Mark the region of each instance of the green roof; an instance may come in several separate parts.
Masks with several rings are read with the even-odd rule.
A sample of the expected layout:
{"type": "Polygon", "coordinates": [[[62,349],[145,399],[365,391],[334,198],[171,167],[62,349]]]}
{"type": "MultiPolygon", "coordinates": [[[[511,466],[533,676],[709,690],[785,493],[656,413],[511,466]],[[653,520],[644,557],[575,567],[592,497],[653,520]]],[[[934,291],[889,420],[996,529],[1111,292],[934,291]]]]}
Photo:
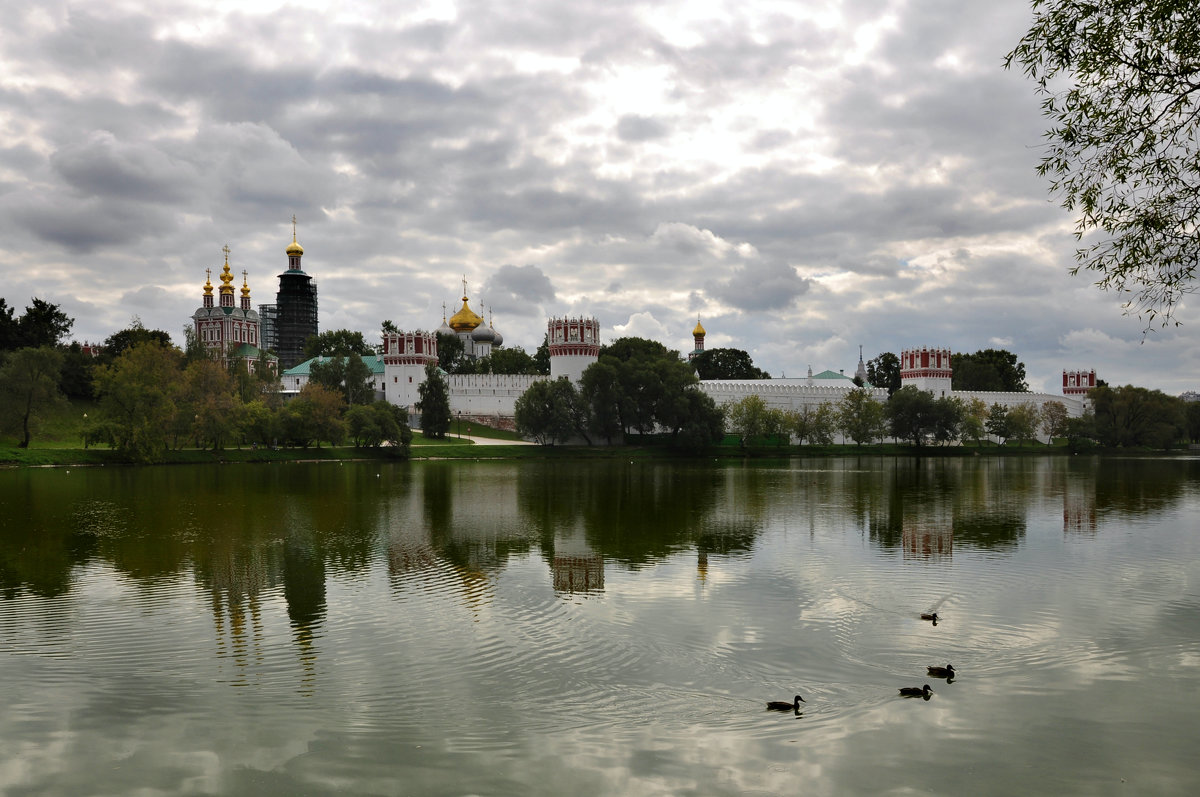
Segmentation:
{"type": "MultiPolygon", "coordinates": [[[[283,372],[282,376],[309,376],[311,365],[315,362],[325,363],[335,358],[320,356],[305,361],[283,372]]],[[[382,357],[375,355],[362,356],[363,361],[369,368],[373,376],[378,376],[384,374],[384,363],[382,357]]]]}
{"type": "Polygon", "coordinates": [[[835,372],[831,370],[826,370],[812,376],[813,379],[830,379],[843,380],[852,382],[854,378],[846,376],[844,373],[835,372]]]}
{"type": "Polygon", "coordinates": [[[260,355],[266,354],[268,360],[277,360],[276,355],[264,351],[248,343],[242,343],[232,351],[231,356],[236,358],[243,359],[247,358],[258,359],[260,355]]]}

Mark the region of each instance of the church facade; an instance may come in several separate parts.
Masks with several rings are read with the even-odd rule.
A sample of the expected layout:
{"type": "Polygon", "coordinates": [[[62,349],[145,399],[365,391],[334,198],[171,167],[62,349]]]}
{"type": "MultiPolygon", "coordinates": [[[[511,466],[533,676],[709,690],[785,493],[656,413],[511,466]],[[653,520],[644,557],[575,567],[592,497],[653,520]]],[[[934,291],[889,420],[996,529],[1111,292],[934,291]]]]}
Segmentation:
{"type": "Polygon", "coordinates": [[[210,269],[206,270],[207,276],[203,290],[202,305],[191,315],[196,339],[212,357],[228,365],[243,360],[253,372],[261,362],[276,371],[278,366],[275,357],[266,353],[266,348],[262,345],[259,315],[251,306],[247,272],[243,270],[243,284],[240,290],[240,302],[235,303],[234,277],[229,262],[230,248],[224,247],[225,261],[220,276],[221,284],[215,301],[210,269]]]}

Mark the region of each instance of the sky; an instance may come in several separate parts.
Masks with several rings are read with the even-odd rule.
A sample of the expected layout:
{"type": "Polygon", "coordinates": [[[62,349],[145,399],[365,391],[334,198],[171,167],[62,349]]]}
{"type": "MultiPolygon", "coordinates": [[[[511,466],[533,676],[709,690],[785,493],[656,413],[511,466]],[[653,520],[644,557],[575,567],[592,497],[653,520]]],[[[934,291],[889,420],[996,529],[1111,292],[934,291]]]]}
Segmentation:
{"type": "Polygon", "coordinates": [[[25,3],[0,0],[0,293],[19,314],[34,296],[58,304],[74,320],[73,339],[99,341],[137,319],[179,341],[201,299],[207,268],[220,273],[227,244],[239,288],[245,269],[254,304],[273,303],[295,215],[304,268],[318,284],[320,330],[351,328],[376,343],[385,318],[403,329],[434,329],[460,306],[465,277],[471,308],[489,318],[510,347],[537,348],[550,316],[595,316],[605,341],[637,334],[686,353],[697,319],[707,329],[706,347],[742,348],[775,377],[856,367],[857,360],[916,346],[1009,349],[1025,364],[1030,389],[1060,392],[1062,369],[1093,369],[1110,384],[1135,384],[1172,393],[1200,389],[1200,318],[1186,301],[1166,329],[1124,312],[1121,297],[1094,287],[1095,274],[1074,275],[1074,222],[1036,173],[1046,127],[1032,83],[1002,62],[1032,20],[1027,0],[624,2],[618,0],[361,3],[120,0],[25,3]]]}

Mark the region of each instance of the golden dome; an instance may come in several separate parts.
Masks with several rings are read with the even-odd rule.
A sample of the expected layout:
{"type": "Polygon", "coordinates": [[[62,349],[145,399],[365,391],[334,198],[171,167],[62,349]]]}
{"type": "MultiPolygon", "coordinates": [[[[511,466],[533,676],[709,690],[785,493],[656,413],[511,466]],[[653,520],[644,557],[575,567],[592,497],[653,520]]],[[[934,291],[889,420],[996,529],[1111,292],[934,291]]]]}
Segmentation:
{"type": "Polygon", "coordinates": [[[296,217],[294,214],[292,219],[293,229],[293,241],[286,249],[286,254],[290,257],[294,256],[298,257],[303,255],[303,248],[298,244],[296,236],[296,217]]]}
{"type": "Polygon", "coordinates": [[[699,318],[698,319],[697,324],[693,331],[693,337],[704,337],[707,333],[701,324],[699,318]]]}
{"type": "Polygon", "coordinates": [[[241,296],[245,298],[250,298],[250,290],[248,286],[247,278],[247,274],[244,270],[243,275],[244,279],[243,281],[243,285],[241,289],[241,296]]]}
{"type": "Polygon", "coordinates": [[[228,259],[229,253],[228,247],[225,247],[225,261],[221,276],[221,280],[222,284],[220,290],[220,294],[232,294],[234,290],[232,284],[234,277],[231,271],[228,259]]]}
{"type": "Polygon", "coordinates": [[[213,292],[213,286],[211,282],[211,269],[206,269],[206,282],[204,288],[204,295],[211,296],[213,292]]]}
{"type": "Polygon", "coordinates": [[[463,304],[462,308],[449,318],[449,326],[456,332],[470,332],[483,323],[484,319],[472,311],[467,304],[467,298],[464,294],[462,298],[463,304]]]}

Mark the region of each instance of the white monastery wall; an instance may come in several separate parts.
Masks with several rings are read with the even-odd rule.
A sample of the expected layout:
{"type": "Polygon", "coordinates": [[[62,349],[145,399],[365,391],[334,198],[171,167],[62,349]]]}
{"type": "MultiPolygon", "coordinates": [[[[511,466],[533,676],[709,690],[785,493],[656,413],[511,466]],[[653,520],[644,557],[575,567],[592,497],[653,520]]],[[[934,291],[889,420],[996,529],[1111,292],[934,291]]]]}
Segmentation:
{"type": "MultiPolygon", "coordinates": [[[[830,385],[810,384],[809,379],[771,379],[767,380],[702,380],[699,384],[699,389],[710,396],[718,406],[733,403],[751,395],[759,395],[771,408],[788,410],[806,407],[816,407],[824,403],[836,403],[856,387],[849,382],[830,385]]],[[[887,391],[883,388],[867,388],[872,398],[882,402],[887,401],[887,391]]]]}
{"type": "Polygon", "coordinates": [[[533,383],[550,378],[543,375],[452,375],[446,377],[452,415],[490,416],[513,417],[515,413],[515,402],[533,383]]]}

